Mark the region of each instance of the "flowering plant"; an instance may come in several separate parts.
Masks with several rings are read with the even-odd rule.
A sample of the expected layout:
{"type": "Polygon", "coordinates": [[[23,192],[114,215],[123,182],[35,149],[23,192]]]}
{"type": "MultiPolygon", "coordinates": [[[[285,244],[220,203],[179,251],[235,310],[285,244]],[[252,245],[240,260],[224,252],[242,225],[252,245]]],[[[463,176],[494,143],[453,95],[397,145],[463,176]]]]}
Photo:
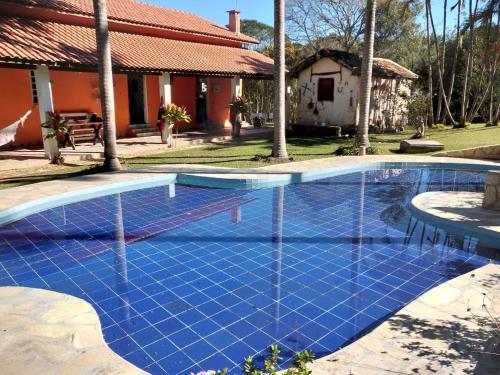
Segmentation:
{"type": "Polygon", "coordinates": [[[235,97],[230,104],[233,110],[236,114],[249,112],[251,108],[251,104],[253,104],[244,96],[238,96],[240,97],[235,97]]]}
{"type": "Polygon", "coordinates": [[[66,125],[68,122],[68,120],[63,119],[59,113],[55,112],[47,112],[49,119],[45,122],[41,124],[42,128],[50,129],[49,131],[45,136],[46,140],[47,139],[55,138],[59,133],[62,134],[67,133],[69,129],[66,125]]]}
{"type": "Polygon", "coordinates": [[[224,370],[220,370],[214,371],[216,370],[201,371],[195,374],[193,373],[190,374],[193,375],[225,375],[228,373],[228,369],[226,368],[222,369],[224,370]]]}
{"type": "Polygon", "coordinates": [[[178,106],[173,103],[168,103],[163,106],[161,112],[161,116],[162,120],[170,124],[174,124],[176,122],[191,122],[191,117],[187,113],[187,111],[185,107],[178,106]]]}

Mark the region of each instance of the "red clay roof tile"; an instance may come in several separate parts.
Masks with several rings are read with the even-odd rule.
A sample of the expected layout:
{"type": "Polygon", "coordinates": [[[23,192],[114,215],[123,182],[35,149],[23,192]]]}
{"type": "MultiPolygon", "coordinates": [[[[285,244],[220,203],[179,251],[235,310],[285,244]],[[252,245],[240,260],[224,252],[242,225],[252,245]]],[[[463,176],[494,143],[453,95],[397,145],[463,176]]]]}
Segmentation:
{"type": "MultiPolygon", "coordinates": [[[[227,39],[235,40],[247,43],[259,43],[255,39],[242,34],[237,35],[226,27],[220,25],[196,15],[178,10],[147,4],[134,0],[107,0],[108,6],[108,19],[132,23],[147,25],[199,34],[209,35],[227,39]]],[[[47,8],[63,12],[93,16],[93,4],[92,0],[0,0],[20,5],[47,8]]]]}
{"type": "MultiPolygon", "coordinates": [[[[322,58],[330,58],[351,70],[355,75],[359,75],[360,73],[362,61],[362,57],[357,54],[333,49],[321,49],[316,53],[308,57],[303,60],[291,70],[292,77],[298,77],[299,73],[322,58]]],[[[373,57],[373,77],[390,78],[418,79],[418,75],[406,68],[389,59],[373,57]]]]}
{"type": "MultiPolygon", "coordinates": [[[[114,66],[123,69],[133,69],[155,71],[239,75],[272,75],[273,60],[252,50],[222,46],[174,40],[149,36],[111,31],[110,36],[114,66]]],[[[95,67],[97,63],[95,40],[95,30],[91,28],[16,17],[0,17],[0,62],[42,63],[64,65],[81,65],[95,67]]]]}

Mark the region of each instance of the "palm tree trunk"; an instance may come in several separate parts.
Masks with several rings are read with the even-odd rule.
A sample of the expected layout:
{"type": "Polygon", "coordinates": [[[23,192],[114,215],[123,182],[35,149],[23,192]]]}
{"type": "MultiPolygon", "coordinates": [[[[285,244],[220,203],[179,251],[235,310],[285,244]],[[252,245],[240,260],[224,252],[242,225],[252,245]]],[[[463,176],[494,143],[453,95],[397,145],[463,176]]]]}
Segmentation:
{"type": "MultiPolygon", "coordinates": [[[[467,119],[467,112],[469,99],[470,89],[470,74],[473,68],[473,51],[475,10],[473,13],[473,0],[469,0],[469,42],[468,49],[466,66],[464,78],[464,84],[462,94],[461,103],[461,107],[460,126],[464,127],[467,119]]],[[[476,1],[476,10],[477,8],[477,0],[476,1]]]]}
{"type": "Polygon", "coordinates": [[[107,170],[113,171],[122,169],[120,163],[117,157],[116,146],[116,134],[115,115],[114,94],[112,68],[111,51],[109,36],[107,12],[106,0],[93,0],[95,21],[97,51],[100,87],[100,92],[103,122],[104,140],[104,162],[103,167],[107,170]]]}
{"type": "Polygon", "coordinates": [[[288,159],[286,144],[285,123],[285,113],[286,109],[285,96],[286,85],[285,68],[285,0],[274,0],[274,28],[275,32],[274,37],[274,104],[273,114],[274,122],[274,140],[272,156],[279,159],[288,159]]]}
{"type": "Polygon", "coordinates": [[[358,134],[357,141],[359,149],[359,155],[362,156],[366,154],[367,149],[370,145],[368,134],[369,128],[370,101],[371,97],[372,77],[373,55],[375,28],[376,0],[368,0],[366,7],[363,51],[360,86],[360,120],[358,128],[358,134]]]}
{"type": "MultiPolygon", "coordinates": [[[[432,126],[434,123],[434,117],[433,94],[433,78],[431,52],[430,39],[429,22],[430,4],[430,0],[426,0],[425,4],[426,14],[426,36],[427,46],[428,80],[429,104],[429,110],[427,124],[428,126],[432,126]]],[[[424,125],[422,132],[422,137],[425,136],[425,131],[426,126],[424,125]]]]}
{"type": "MultiPolygon", "coordinates": [[[[446,32],[447,10],[447,0],[444,0],[443,11],[443,27],[441,43],[441,56],[439,64],[440,64],[440,70],[444,75],[445,67],[446,45],[446,32]]],[[[439,90],[437,113],[436,117],[438,121],[441,117],[442,105],[443,98],[446,104],[446,98],[442,96],[445,94],[439,90]]],[[[437,44],[437,37],[436,42],[437,44]]]]}
{"type": "MultiPolygon", "coordinates": [[[[435,48],[436,48],[436,56],[438,56],[438,62],[437,66],[438,72],[438,89],[440,97],[444,98],[445,113],[449,118],[453,125],[457,124],[456,123],[451,112],[449,108],[448,102],[446,99],[446,95],[444,87],[443,78],[444,71],[442,68],[442,64],[439,58],[440,54],[437,36],[433,18],[431,5],[430,0],[426,0],[428,12],[430,23],[432,30],[435,48]]],[[[441,103],[438,103],[438,113],[435,119],[439,120],[441,108],[440,109],[441,103]]],[[[444,60],[444,54],[443,56],[443,62],[444,60]]],[[[430,86],[432,87],[432,81],[430,86]]]]}
{"type": "MultiPolygon", "coordinates": [[[[454,56],[452,65],[452,69],[449,88],[448,93],[448,107],[450,107],[452,99],[454,87],[455,78],[456,74],[456,69],[458,57],[458,53],[460,48],[461,42],[460,22],[461,12],[461,1],[457,1],[458,10],[456,26],[456,38],[454,56]]],[[[443,118],[442,122],[445,123],[445,114],[443,114],[443,118]]]]}

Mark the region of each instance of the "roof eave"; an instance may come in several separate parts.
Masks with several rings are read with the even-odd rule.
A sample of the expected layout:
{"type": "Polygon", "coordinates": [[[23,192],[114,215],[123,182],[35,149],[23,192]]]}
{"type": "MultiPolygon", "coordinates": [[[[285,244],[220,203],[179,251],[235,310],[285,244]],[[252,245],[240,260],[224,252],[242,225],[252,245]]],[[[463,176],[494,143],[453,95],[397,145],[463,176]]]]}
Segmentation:
{"type": "MultiPolygon", "coordinates": [[[[125,66],[113,64],[113,73],[139,72],[159,75],[165,72],[176,75],[201,76],[228,77],[239,76],[243,78],[262,79],[273,79],[273,73],[269,72],[221,71],[191,70],[187,69],[168,69],[141,67],[137,67],[125,66]]],[[[98,68],[97,64],[88,64],[77,62],[72,62],[45,60],[10,58],[0,58],[0,66],[4,67],[13,68],[33,69],[38,65],[45,65],[56,70],[81,71],[88,71],[97,72],[98,68]]]]}

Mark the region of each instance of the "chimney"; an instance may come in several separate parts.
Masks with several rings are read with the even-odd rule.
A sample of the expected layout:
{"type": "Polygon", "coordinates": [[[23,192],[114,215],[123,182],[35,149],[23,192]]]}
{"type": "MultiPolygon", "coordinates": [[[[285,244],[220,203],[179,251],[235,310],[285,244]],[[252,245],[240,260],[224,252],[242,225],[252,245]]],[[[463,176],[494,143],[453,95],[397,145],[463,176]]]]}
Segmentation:
{"type": "Polygon", "coordinates": [[[240,11],[236,10],[230,10],[229,12],[228,10],[229,16],[229,30],[233,32],[238,35],[240,34],[240,11]]]}

